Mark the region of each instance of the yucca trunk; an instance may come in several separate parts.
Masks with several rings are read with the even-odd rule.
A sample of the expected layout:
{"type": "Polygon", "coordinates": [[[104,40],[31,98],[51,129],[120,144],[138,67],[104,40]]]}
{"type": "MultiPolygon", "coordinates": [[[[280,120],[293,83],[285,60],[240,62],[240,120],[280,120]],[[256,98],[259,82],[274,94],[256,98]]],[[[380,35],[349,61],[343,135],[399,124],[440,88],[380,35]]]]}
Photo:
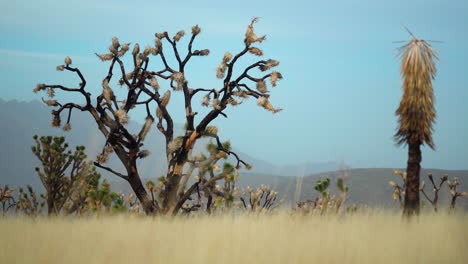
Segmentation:
{"type": "Polygon", "coordinates": [[[48,193],[46,201],[47,200],[48,215],[50,216],[55,214],[55,207],[54,200],[53,196],[49,193],[48,193]]]}
{"type": "Polygon", "coordinates": [[[410,216],[415,214],[419,214],[420,208],[420,199],[419,195],[420,181],[420,163],[422,159],[421,151],[420,147],[421,143],[417,142],[408,144],[408,155],[407,172],[405,192],[403,214],[406,216],[410,216]]]}

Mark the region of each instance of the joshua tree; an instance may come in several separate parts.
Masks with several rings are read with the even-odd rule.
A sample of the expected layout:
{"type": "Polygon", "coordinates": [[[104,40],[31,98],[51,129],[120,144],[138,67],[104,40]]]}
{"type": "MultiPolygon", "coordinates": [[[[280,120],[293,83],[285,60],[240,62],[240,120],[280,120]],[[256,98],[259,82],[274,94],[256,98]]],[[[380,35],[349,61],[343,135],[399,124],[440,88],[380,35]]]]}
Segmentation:
{"type": "Polygon", "coordinates": [[[14,207],[16,204],[16,202],[13,196],[14,189],[8,187],[10,186],[6,185],[4,187],[0,186],[0,203],[2,206],[2,214],[5,215],[8,211],[9,209],[14,207]]]}
{"type": "Polygon", "coordinates": [[[330,184],[330,180],[329,178],[325,178],[325,179],[317,181],[315,186],[314,187],[315,190],[321,194],[323,198],[325,198],[329,196],[329,192],[328,188],[330,184]]]}
{"type": "Polygon", "coordinates": [[[98,212],[103,211],[108,213],[113,212],[111,213],[126,212],[127,210],[125,203],[125,197],[115,192],[111,192],[110,188],[110,184],[105,179],[99,188],[97,188],[90,190],[86,193],[86,204],[87,202],[86,208],[94,212],[98,212]]]}
{"type": "Polygon", "coordinates": [[[403,182],[401,186],[397,183],[393,181],[389,181],[389,185],[394,188],[392,195],[394,201],[398,200],[399,204],[400,204],[400,208],[403,208],[404,205],[402,197],[406,196],[405,195],[405,185],[407,174],[406,172],[403,172],[399,170],[395,170],[393,171],[394,175],[398,175],[402,178],[403,182]]]}
{"type": "Polygon", "coordinates": [[[260,188],[253,189],[249,186],[244,190],[235,189],[235,195],[241,200],[243,208],[248,210],[252,212],[264,212],[272,210],[276,208],[282,204],[283,200],[277,201],[277,192],[271,189],[269,186],[261,185],[260,188]]]}
{"type": "Polygon", "coordinates": [[[448,179],[448,175],[444,175],[440,177],[440,181],[439,184],[436,184],[431,173],[430,174],[429,172],[428,177],[433,187],[433,192],[434,194],[432,200],[424,190],[425,186],[424,180],[422,183],[420,189],[426,199],[430,202],[433,207],[435,212],[437,212],[438,208],[438,206],[439,192],[443,185],[448,179]]]}
{"type": "MultiPolygon", "coordinates": [[[[468,192],[458,192],[456,187],[460,184],[457,177],[454,177],[452,181],[449,180],[449,176],[445,175],[441,176],[438,185],[435,181],[432,174],[429,172],[428,176],[433,188],[433,198],[429,197],[425,190],[425,185],[424,180],[420,187],[420,191],[426,199],[430,202],[433,207],[435,212],[439,211],[438,210],[439,193],[443,186],[446,181],[449,188],[449,192],[451,196],[450,210],[455,208],[457,198],[460,197],[468,196],[468,192]]],[[[405,185],[407,174],[406,172],[402,172],[396,169],[394,172],[395,175],[400,175],[403,180],[403,184],[402,186],[390,180],[389,185],[394,188],[393,197],[394,200],[399,200],[401,208],[405,206],[402,201],[402,196],[405,196],[405,185]]]]}
{"type": "Polygon", "coordinates": [[[335,208],[335,212],[338,213],[340,209],[346,200],[347,193],[349,188],[344,182],[344,176],[346,176],[346,171],[341,170],[343,177],[338,177],[336,183],[337,189],[339,193],[338,197],[330,193],[329,189],[330,183],[330,179],[326,178],[322,180],[318,180],[315,186],[315,190],[320,193],[321,197],[318,197],[312,200],[308,200],[304,202],[298,202],[297,207],[301,212],[306,213],[313,213],[317,211],[321,214],[325,213],[328,208],[335,208]]]}
{"type": "Polygon", "coordinates": [[[75,211],[79,203],[83,203],[83,194],[89,187],[97,185],[100,175],[94,168],[85,162],[86,156],[84,153],[84,146],[78,146],[74,152],[68,149],[68,145],[63,137],[41,136],[43,137],[33,136],[36,144],[32,147],[32,151],[42,164],[42,170],[37,166],[36,171],[46,191],[45,197],[47,204],[48,214],[57,214],[62,211],[62,208],[67,207],[67,213],[71,213],[75,211]]]}
{"type": "MultiPolygon", "coordinates": [[[[179,186],[179,196],[184,194],[189,180],[194,175],[193,179],[198,183],[196,190],[197,199],[188,198],[192,202],[183,204],[181,208],[187,213],[199,210],[206,203],[206,211],[211,214],[211,208],[215,205],[213,201],[224,202],[231,204],[233,200],[233,193],[235,184],[239,174],[233,165],[225,160],[228,158],[227,153],[218,149],[218,145],[210,142],[206,147],[208,156],[201,152],[194,156],[189,152],[187,162],[189,166],[182,176],[179,186]],[[224,181],[224,186],[214,184],[222,178],[224,181]],[[220,164],[223,159],[224,163],[220,164]]],[[[152,202],[161,203],[163,196],[163,189],[168,179],[164,176],[159,177],[157,186],[153,181],[147,181],[146,186],[151,195],[152,202]]],[[[231,151],[230,141],[222,143],[223,150],[231,151]]]]}
{"type": "MultiPolygon", "coordinates": [[[[102,82],[102,93],[97,95],[94,103],[91,94],[86,90],[87,82],[79,69],[71,67],[72,61],[69,57],[65,57],[65,64],[56,68],[61,71],[65,70],[76,73],[81,81],[78,88],[71,88],[60,85],[39,84],[34,91],[47,91],[50,96],[54,96],[56,90],[73,93],[83,96],[85,104],[80,104],[73,102],[61,103],[56,100],[43,100],[50,106],[57,107],[52,112],[54,126],[60,126],[63,111],[67,113],[65,129],[69,129],[71,116],[73,109],[89,113],[95,121],[106,140],[102,152],[95,165],[114,174],[128,182],[138,198],[146,213],[176,214],[186,201],[199,189],[205,189],[203,181],[197,181],[182,191],[180,187],[183,177],[184,167],[188,161],[189,154],[197,140],[202,137],[211,137],[216,139],[218,149],[229,154],[233,154],[237,159],[236,169],[240,168],[241,164],[248,165],[233,152],[224,148],[217,134],[217,128],[209,124],[220,116],[227,117],[224,111],[229,105],[234,106],[251,97],[257,98],[257,105],[275,113],[281,110],[273,107],[269,100],[270,95],[265,82],[269,79],[273,88],[283,76],[275,71],[257,77],[253,77],[253,71],[258,69],[263,73],[280,64],[275,59],[261,60],[239,70],[237,62],[248,53],[259,56],[263,55],[263,51],[252,45],[265,41],[265,36],[258,37],[254,32],[254,24],[258,21],[254,18],[247,28],[243,47],[240,52],[234,55],[228,52],[224,55],[215,75],[222,80],[220,88],[191,88],[187,79],[186,67],[193,57],[206,56],[210,53],[207,49],[193,50],[194,41],[201,31],[199,26],[193,26],[188,43],[186,56],[182,56],[182,49],[178,46],[185,33],[182,29],[171,38],[167,32],[156,33],[155,46],[146,46],[142,52],[136,43],[132,51],[132,66],[126,66],[121,58],[130,48],[130,44],[121,44],[117,37],[113,38],[107,54],[96,54],[102,61],[109,62],[109,70],[102,82]],[[165,138],[165,148],[168,165],[164,185],[161,191],[161,203],[153,200],[141,181],[136,160],[149,155],[148,150],[143,150],[143,143],[155,120],[157,129],[165,138]],[[167,107],[173,94],[183,96],[186,127],[182,136],[176,138],[172,116],[167,107]],[[129,112],[141,106],[146,114],[145,123],[139,131],[133,134],[128,130],[129,112]],[[125,167],[125,174],[103,165],[110,152],[114,152],[125,167]],[[196,122],[197,113],[193,107],[194,99],[200,94],[204,94],[201,105],[212,108],[196,122]],[[119,100],[111,87],[115,68],[119,73],[118,84],[126,87],[125,96],[119,100]],[[161,68],[156,70],[150,69],[149,60],[159,56],[161,68]],[[168,60],[169,53],[175,56],[174,60],[168,60]],[[168,87],[161,87],[164,79],[168,87]],[[250,83],[256,84],[255,89],[250,83]]],[[[210,184],[217,179],[210,179],[205,184],[210,184]]]]}
{"type": "Polygon", "coordinates": [[[428,42],[418,39],[411,34],[412,38],[407,44],[400,48],[402,62],[401,65],[401,72],[403,80],[403,95],[396,113],[399,118],[399,128],[395,135],[395,139],[398,145],[404,144],[408,144],[408,157],[406,182],[403,214],[408,216],[419,213],[420,205],[419,188],[420,190],[420,179],[421,145],[426,144],[430,147],[434,148],[432,137],[433,124],[435,121],[436,112],[434,106],[434,96],[432,82],[436,73],[436,69],[434,61],[438,57],[428,42]]]}
{"type": "MultiPolygon", "coordinates": [[[[18,197],[18,201],[16,204],[16,211],[28,216],[36,216],[40,214],[41,214],[42,210],[45,205],[44,201],[40,202],[36,194],[31,185],[27,185],[27,193],[23,188],[19,188],[18,197]]],[[[40,195],[41,198],[44,198],[44,195],[40,195]]]]}
{"type": "Polygon", "coordinates": [[[451,210],[455,209],[456,201],[458,197],[464,197],[468,196],[468,192],[458,192],[457,190],[457,186],[460,184],[458,178],[456,177],[454,177],[452,181],[447,181],[450,191],[449,190],[451,197],[451,201],[450,208],[451,210]]]}

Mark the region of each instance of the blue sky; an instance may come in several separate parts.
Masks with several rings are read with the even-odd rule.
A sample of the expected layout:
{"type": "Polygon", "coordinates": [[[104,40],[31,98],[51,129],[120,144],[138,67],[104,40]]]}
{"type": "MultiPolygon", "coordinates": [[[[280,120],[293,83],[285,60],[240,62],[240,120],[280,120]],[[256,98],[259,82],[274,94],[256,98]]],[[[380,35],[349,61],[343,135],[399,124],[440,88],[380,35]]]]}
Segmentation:
{"type": "MultiPolygon", "coordinates": [[[[394,146],[392,138],[397,126],[395,113],[401,94],[399,64],[394,41],[410,39],[402,25],[408,26],[419,38],[445,41],[434,44],[439,51],[438,74],[434,83],[438,115],[434,138],[438,150],[423,149],[423,167],[452,169],[468,169],[468,88],[468,2],[423,0],[411,1],[247,1],[125,1],[121,0],[39,1],[1,1],[0,30],[0,76],[3,82],[1,98],[27,101],[41,99],[31,91],[37,83],[50,83],[77,84],[73,75],[55,71],[55,66],[61,64],[65,55],[72,57],[74,65],[80,67],[88,78],[90,92],[100,93],[100,84],[107,67],[94,56],[94,52],[105,53],[113,35],[123,42],[154,44],[154,32],[167,31],[174,34],[182,28],[189,32],[192,25],[198,24],[203,29],[195,48],[210,48],[210,56],[196,59],[190,64],[188,77],[191,87],[219,87],[220,83],[215,76],[215,69],[226,51],[236,52],[242,49],[245,29],[251,18],[257,16],[261,18],[255,29],[258,34],[266,34],[269,38],[261,45],[266,57],[282,61],[278,69],[286,77],[272,91],[271,102],[285,110],[275,115],[258,108],[253,100],[227,112],[229,118],[216,121],[223,139],[230,139],[235,147],[258,158],[279,164],[310,162],[342,161],[354,167],[404,167],[406,163],[406,148],[394,146]]],[[[173,119],[183,124],[183,110],[180,98],[173,98],[172,107],[181,110],[173,119]]],[[[136,112],[132,119],[139,122],[144,116],[136,112]]],[[[241,62],[247,64],[256,58],[249,58],[241,62]]],[[[66,96],[62,100],[72,99],[66,96]]]]}

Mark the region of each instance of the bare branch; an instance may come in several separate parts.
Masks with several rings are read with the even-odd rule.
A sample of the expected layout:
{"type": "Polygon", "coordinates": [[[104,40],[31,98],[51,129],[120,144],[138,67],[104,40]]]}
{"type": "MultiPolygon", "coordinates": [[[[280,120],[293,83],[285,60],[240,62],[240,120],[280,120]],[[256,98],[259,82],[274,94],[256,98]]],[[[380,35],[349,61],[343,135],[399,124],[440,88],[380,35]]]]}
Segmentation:
{"type": "Polygon", "coordinates": [[[128,181],[129,180],[128,176],[125,176],[124,174],[117,172],[112,169],[108,167],[104,166],[97,162],[92,163],[97,167],[101,168],[108,171],[121,178],[128,181]]]}

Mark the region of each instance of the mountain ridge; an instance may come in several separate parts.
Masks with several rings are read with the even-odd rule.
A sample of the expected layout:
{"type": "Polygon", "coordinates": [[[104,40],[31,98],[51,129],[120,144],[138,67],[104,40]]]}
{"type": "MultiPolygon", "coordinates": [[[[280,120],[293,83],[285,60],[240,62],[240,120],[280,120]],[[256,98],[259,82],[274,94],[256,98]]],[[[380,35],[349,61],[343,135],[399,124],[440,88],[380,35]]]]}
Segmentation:
{"type": "MultiPolygon", "coordinates": [[[[79,112],[74,112],[71,132],[65,132],[60,129],[50,127],[50,108],[37,101],[24,102],[16,101],[5,101],[0,98],[0,119],[5,124],[0,139],[1,148],[0,153],[0,184],[8,184],[12,186],[22,186],[29,184],[36,188],[43,189],[33,168],[40,165],[32,153],[30,148],[34,142],[32,138],[34,134],[43,135],[64,135],[71,146],[86,145],[88,158],[93,159],[99,153],[105,138],[98,132],[96,124],[87,116],[79,112]]],[[[388,185],[388,181],[398,179],[391,175],[394,168],[350,168],[335,162],[313,163],[313,162],[290,165],[278,166],[238,151],[243,159],[253,164],[253,171],[240,170],[239,186],[244,187],[248,185],[256,187],[261,184],[270,185],[291,203],[295,203],[294,198],[299,193],[300,200],[309,199],[316,195],[313,187],[318,178],[328,177],[334,180],[340,175],[340,168],[344,168],[349,175],[350,195],[355,202],[375,201],[388,205],[391,197],[391,189],[388,185]],[[298,182],[302,178],[302,190],[297,190],[298,182]]],[[[145,159],[140,161],[139,167],[143,180],[154,179],[165,173],[165,156],[164,149],[156,146],[163,146],[165,139],[158,133],[150,133],[144,144],[152,151],[152,155],[145,159]]],[[[441,173],[447,173],[451,177],[459,175],[462,184],[459,189],[465,190],[468,182],[468,170],[454,170],[422,169],[422,179],[427,181],[425,174],[430,171],[437,177],[441,173]]],[[[100,170],[104,178],[109,179],[115,187],[122,186],[122,191],[129,190],[127,184],[104,171],[100,170]]],[[[123,167],[115,157],[110,157],[108,165],[118,171],[123,171],[123,167]]],[[[141,125],[131,121],[128,129],[137,129],[141,125]]],[[[204,141],[197,145],[197,150],[202,150],[204,141]]],[[[234,162],[233,157],[229,160],[234,162]]]]}

